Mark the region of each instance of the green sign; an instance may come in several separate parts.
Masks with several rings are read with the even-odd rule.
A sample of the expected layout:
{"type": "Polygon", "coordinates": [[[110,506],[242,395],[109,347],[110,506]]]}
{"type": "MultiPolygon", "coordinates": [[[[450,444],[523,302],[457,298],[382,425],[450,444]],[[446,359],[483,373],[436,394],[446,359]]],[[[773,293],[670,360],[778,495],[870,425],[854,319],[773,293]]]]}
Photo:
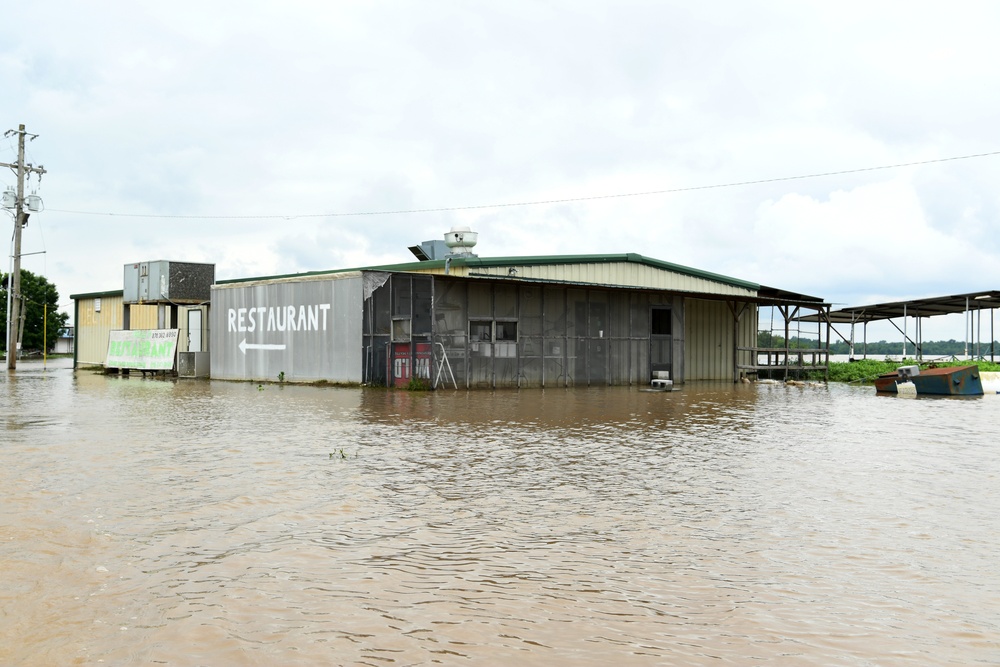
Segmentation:
{"type": "Polygon", "coordinates": [[[179,330],[175,329],[166,330],[114,330],[110,332],[108,353],[105,366],[109,368],[123,368],[145,370],[173,370],[179,330]]]}

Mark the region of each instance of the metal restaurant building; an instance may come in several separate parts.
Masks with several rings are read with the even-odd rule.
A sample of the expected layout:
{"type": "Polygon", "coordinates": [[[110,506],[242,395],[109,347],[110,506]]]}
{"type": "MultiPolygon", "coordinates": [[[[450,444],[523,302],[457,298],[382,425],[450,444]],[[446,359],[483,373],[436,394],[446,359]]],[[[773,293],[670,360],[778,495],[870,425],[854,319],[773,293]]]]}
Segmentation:
{"type": "Polygon", "coordinates": [[[819,299],[633,254],[544,256],[481,258],[470,252],[476,233],[458,228],[445,235],[446,242],[432,241],[410,248],[420,261],[384,266],[221,281],[212,286],[210,320],[211,378],[231,380],[350,383],[402,387],[414,382],[433,388],[559,387],[605,385],[648,385],[656,372],[680,384],[689,380],[738,380],[759,370],[757,341],[759,305],[772,305],[794,314],[804,308],[825,316],[830,307],[819,299]]]}
{"type": "Polygon", "coordinates": [[[176,358],[171,358],[169,366],[181,376],[208,376],[207,330],[210,290],[215,274],[214,265],[159,260],[124,264],[122,290],[70,295],[74,302],[74,366],[103,366],[109,370],[115,368],[114,361],[109,358],[109,342],[125,331],[137,332],[171,330],[176,331],[176,358]]]}

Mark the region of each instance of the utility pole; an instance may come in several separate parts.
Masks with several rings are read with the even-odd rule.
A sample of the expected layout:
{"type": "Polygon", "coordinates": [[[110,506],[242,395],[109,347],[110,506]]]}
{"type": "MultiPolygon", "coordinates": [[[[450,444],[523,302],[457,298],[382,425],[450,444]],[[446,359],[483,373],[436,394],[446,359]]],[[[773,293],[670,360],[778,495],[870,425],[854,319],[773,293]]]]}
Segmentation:
{"type": "Polygon", "coordinates": [[[5,135],[18,134],[18,158],[16,164],[0,163],[0,165],[14,170],[17,176],[17,187],[15,207],[13,263],[8,285],[9,304],[7,326],[7,369],[12,370],[16,369],[19,313],[21,299],[20,288],[21,229],[27,224],[29,214],[25,212],[24,182],[26,174],[36,173],[40,176],[47,171],[42,167],[24,163],[25,137],[30,136],[31,141],[38,135],[28,135],[24,124],[20,124],[18,131],[8,130],[5,135]]]}

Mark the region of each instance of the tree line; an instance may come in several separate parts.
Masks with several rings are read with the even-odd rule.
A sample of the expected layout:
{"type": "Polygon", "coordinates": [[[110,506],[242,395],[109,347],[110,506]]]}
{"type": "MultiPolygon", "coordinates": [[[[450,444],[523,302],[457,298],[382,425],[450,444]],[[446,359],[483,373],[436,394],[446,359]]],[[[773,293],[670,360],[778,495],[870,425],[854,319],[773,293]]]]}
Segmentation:
{"type": "MultiPolygon", "coordinates": [[[[22,327],[21,346],[22,353],[39,352],[47,346],[47,351],[52,351],[61,330],[65,328],[69,318],[68,314],[59,312],[59,295],[55,286],[42,276],[20,269],[20,287],[23,306],[21,310],[23,323],[22,327]]],[[[7,328],[7,306],[10,275],[6,273],[0,273],[0,338],[0,349],[6,350],[8,341],[7,328]]]]}
{"type": "MultiPolygon", "coordinates": [[[[967,351],[965,341],[951,339],[938,341],[922,341],[921,350],[924,355],[943,356],[973,354],[977,353],[977,343],[970,343],[967,351]]],[[[900,355],[904,353],[902,341],[881,341],[868,341],[866,345],[859,341],[855,342],[855,354],[860,354],[864,350],[869,355],[900,355]]],[[[761,330],[758,334],[757,347],[785,349],[785,338],[761,330]]],[[[789,337],[788,342],[788,349],[817,349],[820,345],[819,340],[801,337],[789,337]]],[[[830,342],[830,354],[850,355],[850,347],[845,341],[830,342]]],[[[978,342],[978,350],[981,354],[991,349],[991,342],[978,342]]],[[[913,343],[907,342],[906,351],[910,355],[915,352],[913,343]]],[[[1000,342],[994,341],[992,349],[1000,354],[1000,342]]]]}

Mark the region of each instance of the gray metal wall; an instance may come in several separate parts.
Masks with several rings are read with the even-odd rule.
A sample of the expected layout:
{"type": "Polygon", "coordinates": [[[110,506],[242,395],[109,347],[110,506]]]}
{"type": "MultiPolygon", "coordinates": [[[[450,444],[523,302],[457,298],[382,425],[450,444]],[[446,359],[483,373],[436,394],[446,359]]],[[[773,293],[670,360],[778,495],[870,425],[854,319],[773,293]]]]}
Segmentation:
{"type": "Polygon", "coordinates": [[[488,281],[471,281],[437,276],[434,285],[434,330],[435,364],[441,364],[441,353],[446,354],[458,386],[472,388],[512,387],[549,387],[648,384],[651,377],[651,311],[655,308],[670,308],[672,335],[659,337],[669,358],[668,366],[674,379],[684,381],[685,314],[683,297],[656,292],[579,288],[560,285],[517,284],[488,281]]]}
{"type": "MultiPolygon", "coordinates": [[[[757,327],[757,309],[754,305],[744,313],[737,324],[729,304],[723,301],[714,301],[691,298],[686,300],[686,320],[685,333],[687,339],[686,358],[686,378],[692,380],[733,380],[735,376],[734,351],[736,347],[750,347],[756,345],[757,327]]],[[[741,358],[742,364],[750,361],[749,353],[743,352],[741,358]]]]}
{"type": "Polygon", "coordinates": [[[362,381],[362,341],[363,287],[360,272],[315,278],[287,278],[213,287],[210,323],[211,376],[218,379],[278,381],[280,376],[286,381],[325,381],[337,383],[358,383],[362,381]]]}

